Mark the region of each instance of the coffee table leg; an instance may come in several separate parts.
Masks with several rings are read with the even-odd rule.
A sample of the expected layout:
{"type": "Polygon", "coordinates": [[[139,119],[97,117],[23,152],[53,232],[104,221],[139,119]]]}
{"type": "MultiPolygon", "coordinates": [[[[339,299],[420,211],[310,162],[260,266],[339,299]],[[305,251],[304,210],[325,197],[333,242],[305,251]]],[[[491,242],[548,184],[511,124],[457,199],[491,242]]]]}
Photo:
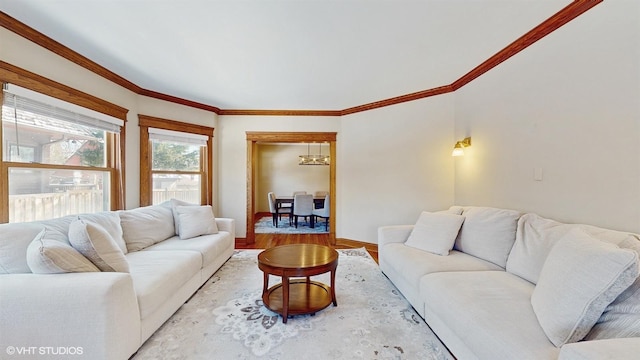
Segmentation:
{"type": "Polygon", "coordinates": [[[283,323],[287,323],[288,316],[289,296],[289,278],[288,276],[284,276],[282,277],[283,291],[283,296],[282,311],[283,323]]]}
{"type": "Polygon", "coordinates": [[[335,293],[335,269],[333,270],[331,270],[331,295],[334,307],[335,306],[337,306],[337,301],[335,293]]]}
{"type": "Polygon", "coordinates": [[[264,299],[264,295],[267,293],[268,289],[269,274],[266,272],[264,272],[263,284],[263,291],[262,293],[264,299]]]}

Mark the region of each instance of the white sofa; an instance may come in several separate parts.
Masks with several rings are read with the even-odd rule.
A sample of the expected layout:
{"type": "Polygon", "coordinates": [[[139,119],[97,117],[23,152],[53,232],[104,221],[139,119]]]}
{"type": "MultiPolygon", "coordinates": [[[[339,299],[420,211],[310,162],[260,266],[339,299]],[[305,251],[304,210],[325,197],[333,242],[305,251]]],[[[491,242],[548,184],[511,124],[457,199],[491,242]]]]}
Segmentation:
{"type": "Polygon", "coordinates": [[[379,267],[406,298],[457,359],[640,359],[640,286],[638,256],[640,249],[640,236],[586,225],[564,224],[532,214],[522,214],[513,210],[482,207],[453,207],[441,213],[423,213],[414,225],[385,226],[378,229],[379,267]]]}
{"type": "Polygon", "coordinates": [[[158,205],[123,211],[86,214],[30,223],[0,225],[0,358],[5,358],[5,353],[21,359],[74,358],[126,360],[227,261],[233,253],[235,238],[235,223],[233,219],[214,217],[210,207],[190,206],[174,201],[158,205]],[[119,259],[115,268],[120,267],[120,272],[96,271],[91,263],[82,265],[94,270],[86,273],[82,268],[72,267],[73,272],[55,273],[60,265],[67,266],[71,256],[57,260],[53,263],[38,263],[38,256],[55,254],[58,249],[65,255],[72,254],[75,235],[69,235],[79,227],[95,240],[105,229],[119,249],[113,250],[112,241],[97,240],[109,244],[112,255],[119,259]]]}

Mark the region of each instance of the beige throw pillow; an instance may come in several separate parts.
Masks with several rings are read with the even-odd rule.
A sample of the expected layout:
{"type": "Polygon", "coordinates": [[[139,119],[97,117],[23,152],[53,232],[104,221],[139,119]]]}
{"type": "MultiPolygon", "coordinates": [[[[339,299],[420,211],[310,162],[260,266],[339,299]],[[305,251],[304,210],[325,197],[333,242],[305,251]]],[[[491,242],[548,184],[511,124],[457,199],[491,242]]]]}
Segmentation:
{"type": "Polygon", "coordinates": [[[544,332],[553,344],[558,347],[568,343],[576,342],[585,337],[609,304],[632,284],[639,275],[638,256],[634,251],[620,248],[615,245],[603,242],[590,236],[580,229],[573,229],[560,239],[550,252],[541,271],[539,279],[531,298],[532,307],[544,332]]]}
{"type": "Polygon", "coordinates": [[[464,216],[441,212],[436,213],[422,212],[406,242],[405,245],[440,255],[446,256],[453,247],[460,228],[465,220],[464,216]]]}
{"type": "Polygon", "coordinates": [[[69,227],[69,240],[72,246],[91,261],[98,268],[102,271],[109,272],[129,272],[129,265],[124,254],[120,249],[115,241],[105,229],[94,223],[85,220],[79,219],[73,221],[69,227]]]}
{"type": "Polygon", "coordinates": [[[100,271],[96,266],[71,246],[63,242],[49,238],[48,239],[47,230],[42,230],[29,245],[27,249],[27,262],[29,267],[33,273],[42,274],[71,273],[69,272],[96,272],[100,271]]]}
{"type": "Polygon", "coordinates": [[[180,239],[187,239],[202,235],[219,233],[212,208],[209,204],[204,206],[178,206],[176,209],[178,215],[180,231],[180,239]]]}

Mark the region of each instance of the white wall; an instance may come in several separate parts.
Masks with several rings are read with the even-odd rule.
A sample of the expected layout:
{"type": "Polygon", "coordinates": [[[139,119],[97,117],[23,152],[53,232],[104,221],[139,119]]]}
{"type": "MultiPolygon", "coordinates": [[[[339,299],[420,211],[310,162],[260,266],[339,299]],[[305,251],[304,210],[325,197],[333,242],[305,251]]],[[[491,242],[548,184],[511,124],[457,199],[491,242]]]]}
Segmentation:
{"type": "MultiPolygon", "coordinates": [[[[321,165],[303,166],[298,165],[299,155],[307,154],[308,150],[307,144],[258,144],[257,148],[256,183],[256,212],[269,212],[269,205],[267,199],[268,192],[272,191],[277,195],[285,195],[290,196],[295,191],[306,191],[312,195],[316,191],[329,191],[330,185],[330,167],[321,165]]],[[[312,155],[319,154],[318,143],[310,146],[312,155]]],[[[322,155],[329,155],[329,144],[322,144],[322,155]]]]}
{"type": "Polygon", "coordinates": [[[454,143],[453,130],[453,95],[448,94],[349,115],[343,117],[338,144],[337,197],[336,201],[338,221],[336,231],[337,237],[373,243],[377,243],[377,228],[384,225],[413,224],[423,210],[431,211],[448,208],[454,201],[453,185],[454,169],[451,154],[454,143]]]}
{"type": "Polygon", "coordinates": [[[640,232],[640,4],[636,1],[607,1],[599,5],[455,93],[455,132],[458,139],[471,135],[474,140],[465,157],[456,159],[455,195],[457,204],[505,207],[533,212],[562,221],[584,223],[622,230],[640,232]],[[543,181],[535,181],[533,177],[535,168],[542,169],[543,181]]]}

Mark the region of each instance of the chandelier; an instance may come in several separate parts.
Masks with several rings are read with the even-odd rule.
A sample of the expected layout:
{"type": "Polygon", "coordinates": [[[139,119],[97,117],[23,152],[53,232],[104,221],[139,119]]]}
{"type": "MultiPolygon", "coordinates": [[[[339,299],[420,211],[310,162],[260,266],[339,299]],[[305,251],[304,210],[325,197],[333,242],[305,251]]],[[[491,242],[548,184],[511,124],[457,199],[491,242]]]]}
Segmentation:
{"type": "Polygon", "coordinates": [[[299,165],[330,165],[330,159],[329,155],[322,155],[322,147],[319,143],[319,155],[310,155],[310,144],[307,144],[308,148],[307,155],[299,155],[299,165]]]}

